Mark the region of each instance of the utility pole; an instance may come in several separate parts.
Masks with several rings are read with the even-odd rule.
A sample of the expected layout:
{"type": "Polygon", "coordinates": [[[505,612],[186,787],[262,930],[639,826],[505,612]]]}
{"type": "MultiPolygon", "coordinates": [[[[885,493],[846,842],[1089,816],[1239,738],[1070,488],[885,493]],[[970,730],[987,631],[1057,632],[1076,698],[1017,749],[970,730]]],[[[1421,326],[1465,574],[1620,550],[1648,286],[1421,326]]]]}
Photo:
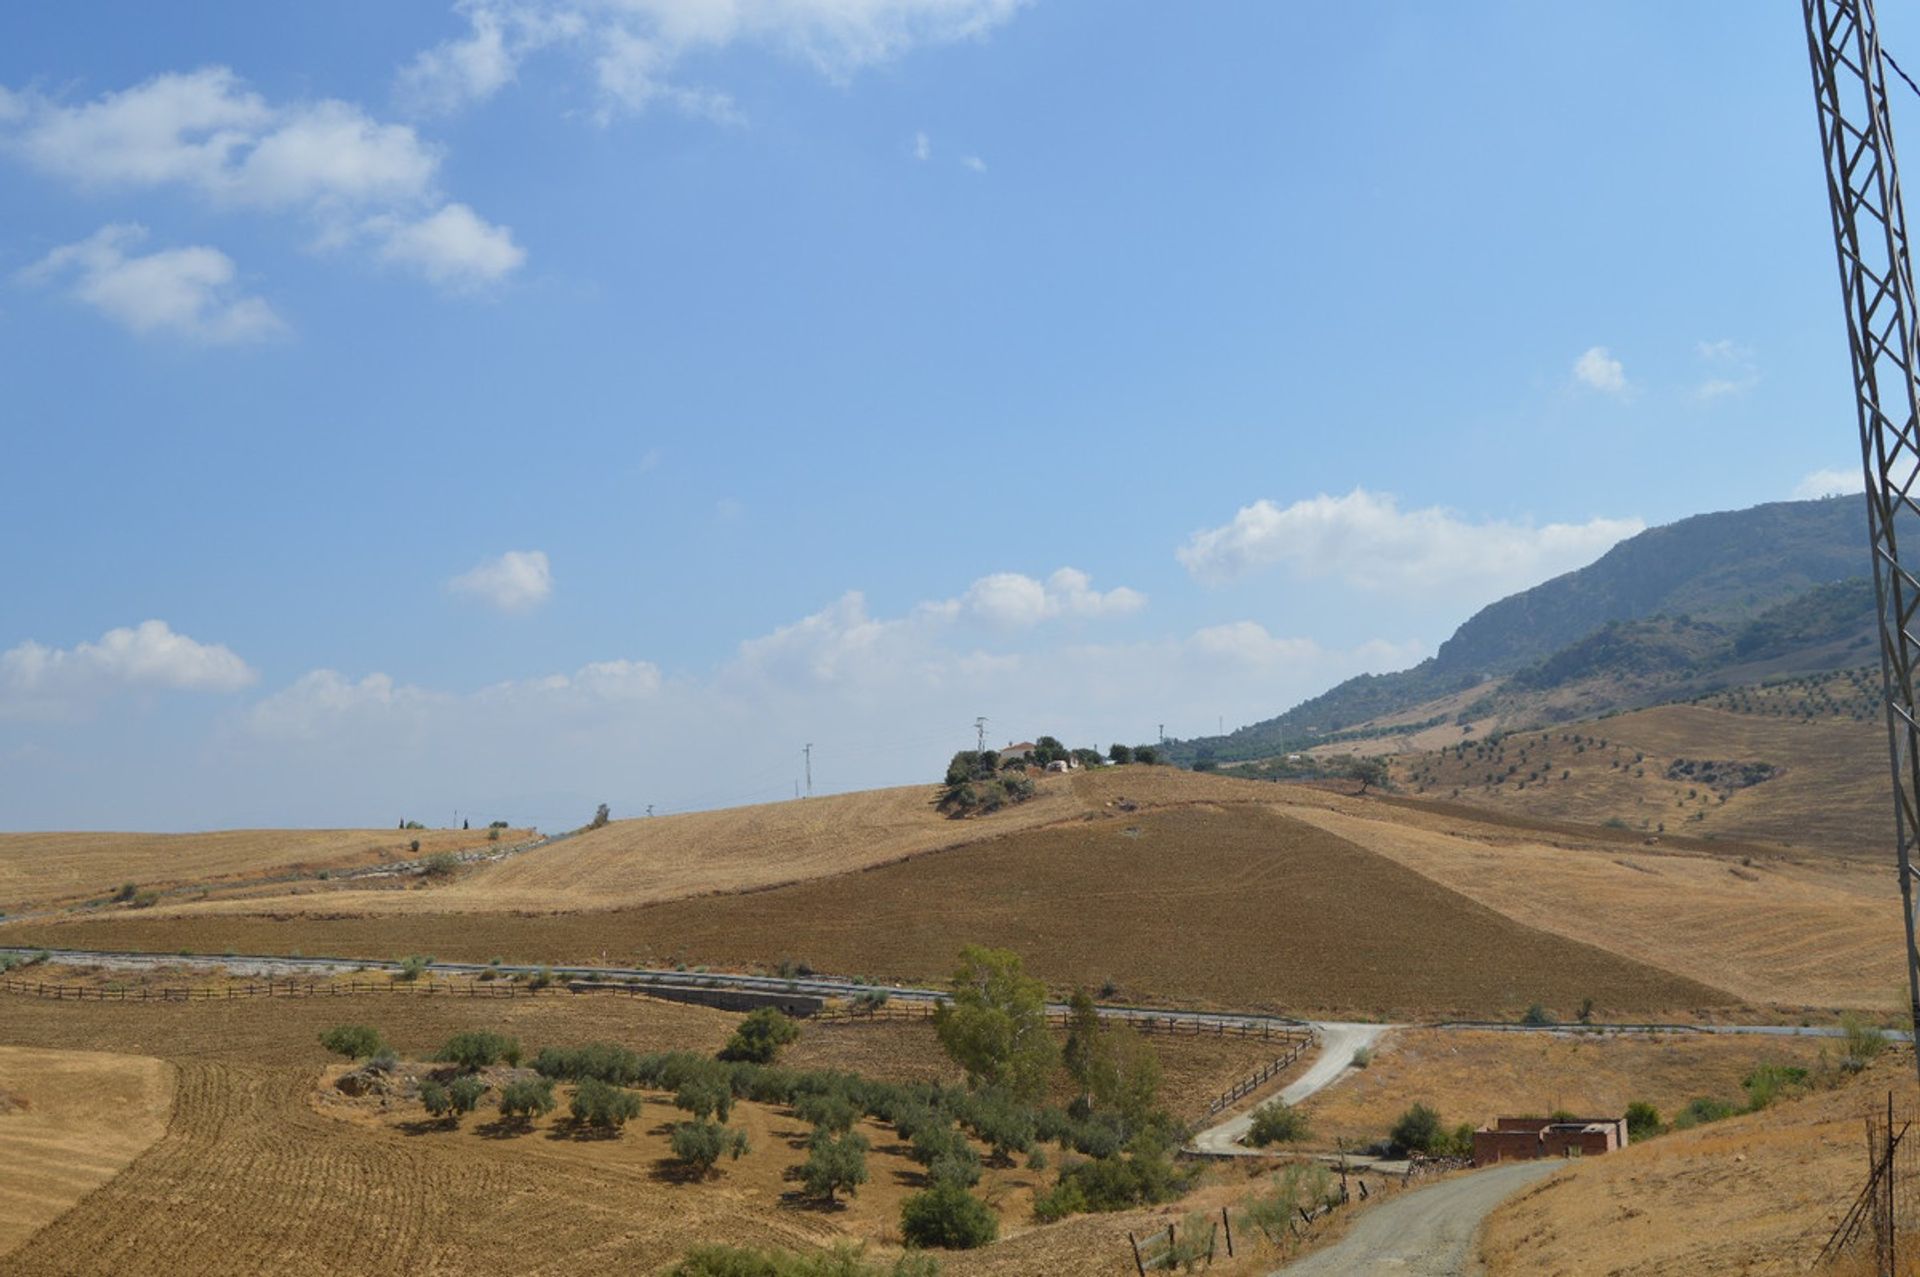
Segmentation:
{"type": "Polygon", "coordinates": [[[1158,739],[1159,743],[1164,745],[1167,739],[1163,722],[1158,725],[1158,739]]]}
{"type": "Polygon", "coordinates": [[[805,760],[806,792],[809,797],[813,794],[811,775],[811,742],[802,747],[805,760]]]}
{"type": "Polygon", "coordinates": [[[1920,564],[1910,552],[1903,562],[1896,534],[1898,520],[1920,517],[1920,374],[1915,346],[1920,317],[1911,264],[1911,249],[1898,177],[1884,63],[1873,0],[1802,0],[1848,334],[1878,617],[1895,815],[1895,848],[1904,916],[1910,1012],[1920,1018],[1920,949],[1916,945],[1913,849],[1920,834],[1920,702],[1916,701],[1916,674],[1920,669],[1920,564]]]}
{"type": "Polygon", "coordinates": [[[975,721],[977,740],[977,751],[984,752],[984,732],[988,719],[983,716],[978,716],[975,721]]]}

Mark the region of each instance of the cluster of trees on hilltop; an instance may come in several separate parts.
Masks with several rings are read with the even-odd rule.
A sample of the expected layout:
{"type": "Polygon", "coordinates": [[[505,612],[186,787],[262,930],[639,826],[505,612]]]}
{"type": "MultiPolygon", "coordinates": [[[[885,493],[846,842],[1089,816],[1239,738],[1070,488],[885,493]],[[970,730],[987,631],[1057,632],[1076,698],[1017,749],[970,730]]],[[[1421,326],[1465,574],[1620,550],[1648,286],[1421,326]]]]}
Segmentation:
{"type": "Polygon", "coordinates": [[[954,753],[945,775],[939,808],[955,817],[987,813],[1031,798],[1036,790],[1027,769],[1059,761],[1086,768],[1132,763],[1153,764],[1160,761],[1156,747],[1112,745],[1105,756],[1093,748],[1069,748],[1052,735],[1041,735],[1029,751],[1004,755],[998,750],[964,750],[954,753]]]}

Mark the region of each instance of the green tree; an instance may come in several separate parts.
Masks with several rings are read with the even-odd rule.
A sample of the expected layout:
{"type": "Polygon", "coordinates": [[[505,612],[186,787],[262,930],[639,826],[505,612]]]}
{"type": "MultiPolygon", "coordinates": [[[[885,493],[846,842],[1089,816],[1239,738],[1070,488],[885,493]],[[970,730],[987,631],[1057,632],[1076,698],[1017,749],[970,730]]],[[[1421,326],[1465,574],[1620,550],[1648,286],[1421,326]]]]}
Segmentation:
{"type": "Polygon", "coordinates": [[[1650,1103],[1642,1101],[1633,1101],[1628,1104],[1625,1114],[1629,1140],[1634,1141],[1644,1140],[1660,1134],[1663,1129],[1663,1123],[1658,1109],[1650,1103]]]}
{"type": "Polygon", "coordinates": [[[438,1062],[451,1063],[468,1072],[502,1063],[517,1067],[521,1058],[521,1049],[517,1038],[485,1030],[461,1032],[449,1039],[435,1058],[438,1062]]]}
{"type": "Polygon", "coordinates": [[[851,1196],[868,1178],[866,1154],[871,1144],[858,1132],[848,1132],[836,1137],[819,1132],[811,1142],[808,1159],[801,1169],[801,1179],[810,1194],[834,1202],[836,1190],[843,1190],[851,1196]]]}
{"type": "Polygon", "coordinates": [[[733,1097],[730,1080],[722,1074],[704,1071],[688,1077],[676,1088],[673,1102],[675,1106],[692,1114],[697,1119],[704,1121],[712,1116],[722,1123],[729,1119],[733,1097]]]}
{"type": "Polygon", "coordinates": [[[344,1056],[350,1060],[357,1060],[374,1056],[383,1049],[384,1043],[381,1034],[371,1026],[342,1024],[323,1031],[319,1036],[320,1044],[329,1051],[344,1056]]]}
{"type": "Polygon", "coordinates": [[[942,1003],[935,1016],[936,1033],[950,1056],[966,1071],[970,1083],[1001,1086],[1020,1099],[1031,1101],[1041,1097],[1058,1054],[1046,1024],[1044,985],[1023,973],[1019,956],[1005,950],[970,945],[962,950],[960,964],[952,979],[952,998],[942,1003]]]}
{"type": "Polygon", "coordinates": [[[1085,988],[1077,988],[1070,999],[1067,1037],[1062,1053],[1062,1061],[1067,1072],[1083,1096],[1091,1100],[1094,1083],[1094,1076],[1102,1046],[1102,1025],[1094,999],[1085,988]]]}
{"type": "Polygon", "coordinates": [[[799,1029],[792,1019],[775,1007],[761,1007],[748,1014],[719,1053],[721,1060],[766,1064],[773,1061],[781,1048],[795,1041],[799,1035],[799,1029]]]}
{"type": "Polygon", "coordinates": [[[723,1156],[736,1160],[750,1149],[744,1132],[733,1130],[721,1124],[702,1120],[677,1123],[670,1134],[670,1146],[675,1157],[702,1177],[712,1173],[723,1156]]]}
{"type": "Polygon", "coordinates": [[[545,1078],[516,1080],[508,1083],[502,1088],[499,1104],[499,1110],[503,1118],[525,1127],[532,1118],[550,1113],[556,1105],[552,1080],[545,1078]]]}
{"type": "Polygon", "coordinates": [[[1386,763],[1378,757],[1354,758],[1348,765],[1348,776],[1359,783],[1357,794],[1364,794],[1372,787],[1386,788],[1388,781],[1388,771],[1386,763]]]}
{"type": "Polygon", "coordinates": [[[907,1198],[902,1207],[901,1235],[909,1245],[929,1248],[970,1249],[989,1244],[998,1234],[997,1218],[987,1207],[964,1188],[949,1184],[942,1184],[907,1198]]]}
{"type": "Polygon", "coordinates": [[[1128,746],[1116,743],[1110,746],[1108,756],[1111,762],[1117,765],[1127,764],[1134,761],[1133,750],[1128,746]]]}
{"type": "Polygon", "coordinates": [[[858,1115],[855,1105],[844,1095],[834,1092],[813,1092],[798,1097],[793,1105],[796,1116],[822,1130],[836,1133],[849,1131],[858,1115]]]}
{"type": "Polygon", "coordinates": [[[611,1085],[593,1077],[583,1077],[575,1085],[570,1105],[570,1112],[574,1122],[608,1131],[617,1130],[640,1113],[641,1098],[630,1090],[611,1085]]]}

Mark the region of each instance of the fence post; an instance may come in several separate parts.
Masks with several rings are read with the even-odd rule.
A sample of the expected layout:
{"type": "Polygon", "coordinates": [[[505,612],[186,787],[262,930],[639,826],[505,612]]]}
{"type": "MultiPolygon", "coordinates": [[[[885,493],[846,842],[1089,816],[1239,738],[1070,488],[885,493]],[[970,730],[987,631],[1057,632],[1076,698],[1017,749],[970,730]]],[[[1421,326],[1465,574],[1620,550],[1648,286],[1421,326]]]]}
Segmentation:
{"type": "Polygon", "coordinates": [[[1223,1205],[1221,1209],[1222,1224],[1224,1228],[1227,1251],[1228,1259],[1234,1258],[1234,1248],[1229,1209],[1223,1205]]]}
{"type": "Polygon", "coordinates": [[[1144,1268],[1137,1241],[1130,1230],[1127,1235],[1132,1248],[1138,1277],[1144,1277],[1144,1268]]]}
{"type": "Polygon", "coordinates": [[[1207,1256],[1209,1267],[1213,1261],[1215,1250],[1215,1244],[1218,1232],[1217,1226],[1210,1226],[1209,1245],[1207,1256]]]}

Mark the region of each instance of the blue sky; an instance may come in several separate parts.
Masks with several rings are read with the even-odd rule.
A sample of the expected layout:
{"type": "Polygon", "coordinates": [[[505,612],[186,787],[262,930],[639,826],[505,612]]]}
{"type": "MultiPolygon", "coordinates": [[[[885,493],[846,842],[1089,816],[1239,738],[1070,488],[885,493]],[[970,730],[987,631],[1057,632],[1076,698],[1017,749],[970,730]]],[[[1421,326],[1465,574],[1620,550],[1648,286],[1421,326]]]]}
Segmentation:
{"type": "Polygon", "coordinates": [[[1740,4],[1202,5],[996,0],[497,0],[474,4],[36,8],[0,13],[0,426],[13,479],[0,518],[0,825],[176,828],[482,817],[574,824],[604,799],[621,814],[789,795],[809,740],[820,790],[927,778],[984,713],[994,738],[1050,730],[1083,744],[1197,733],[1265,717],[1349,674],[1410,664],[1488,601],[1584,563],[1644,524],[1846,486],[1857,464],[1827,214],[1798,15],[1740,4]]]}

